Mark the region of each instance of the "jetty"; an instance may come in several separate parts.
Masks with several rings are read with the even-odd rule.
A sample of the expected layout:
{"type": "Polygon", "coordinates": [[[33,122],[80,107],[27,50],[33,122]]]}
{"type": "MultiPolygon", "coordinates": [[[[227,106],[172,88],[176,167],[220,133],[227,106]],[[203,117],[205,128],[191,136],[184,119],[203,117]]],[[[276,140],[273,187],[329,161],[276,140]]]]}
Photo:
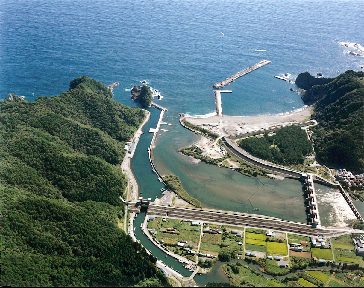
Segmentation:
{"type": "Polygon", "coordinates": [[[215,96],[215,101],[216,113],[218,116],[222,116],[222,106],[221,93],[232,93],[232,90],[214,90],[215,96]]]}
{"type": "Polygon", "coordinates": [[[213,88],[218,89],[222,88],[227,85],[228,85],[233,82],[237,79],[249,73],[266,65],[272,62],[268,60],[263,60],[249,67],[242,70],[231,76],[220,82],[215,83],[213,86],[213,88]]]}

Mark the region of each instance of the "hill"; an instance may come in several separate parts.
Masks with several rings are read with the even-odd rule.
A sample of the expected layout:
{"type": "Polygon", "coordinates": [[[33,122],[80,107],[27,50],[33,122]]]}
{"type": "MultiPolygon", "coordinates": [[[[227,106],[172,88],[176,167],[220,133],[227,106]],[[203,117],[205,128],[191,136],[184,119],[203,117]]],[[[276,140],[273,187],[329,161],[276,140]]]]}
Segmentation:
{"type": "Polygon", "coordinates": [[[285,165],[302,164],[307,156],[312,152],[312,147],[310,142],[307,138],[306,132],[298,126],[293,125],[278,129],[275,134],[270,136],[267,132],[263,137],[250,137],[243,139],[239,142],[239,146],[255,156],[269,161],[275,163],[285,165]]]}
{"type": "Polygon", "coordinates": [[[69,91],[54,97],[42,97],[31,103],[20,100],[0,102],[0,188],[2,221],[1,230],[1,286],[101,286],[166,285],[166,279],[155,266],[156,259],[148,255],[141,245],[132,241],[117,225],[123,215],[119,196],[123,194],[127,181],[117,165],[121,162],[124,155],[124,142],[130,138],[144,119],[143,110],[129,108],[114,101],[108,90],[103,84],[87,77],[81,77],[71,82],[69,91]]]}
{"type": "MultiPolygon", "coordinates": [[[[313,116],[320,124],[315,127],[313,137],[316,153],[319,161],[329,166],[341,168],[345,168],[357,173],[364,173],[364,72],[347,71],[333,79],[329,79],[326,84],[314,85],[315,81],[312,81],[302,98],[305,104],[314,104],[315,109],[313,116]]],[[[304,88],[299,83],[295,82],[299,87],[304,88]]]]}

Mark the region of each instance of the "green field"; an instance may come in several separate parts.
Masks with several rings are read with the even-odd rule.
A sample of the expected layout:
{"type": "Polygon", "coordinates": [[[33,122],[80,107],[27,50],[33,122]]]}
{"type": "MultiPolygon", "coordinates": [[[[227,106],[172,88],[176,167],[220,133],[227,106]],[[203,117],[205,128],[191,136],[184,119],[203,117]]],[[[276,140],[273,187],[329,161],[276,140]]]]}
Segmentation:
{"type": "Polygon", "coordinates": [[[311,249],[312,253],[312,256],[318,259],[331,260],[329,261],[333,260],[332,250],[330,249],[313,248],[311,249]]]}
{"type": "Polygon", "coordinates": [[[176,245],[180,241],[186,241],[188,246],[189,246],[193,249],[197,249],[199,241],[200,235],[200,226],[192,226],[191,222],[186,222],[181,220],[171,219],[166,219],[162,220],[158,218],[148,223],[148,228],[157,227],[153,229],[157,229],[156,238],[157,240],[168,245],[176,245]],[[179,233],[175,234],[165,229],[173,229],[179,233]]]}
{"type": "Polygon", "coordinates": [[[257,233],[246,232],[245,235],[246,239],[254,239],[264,241],[266,241],[267,237],[265,234],[257,233]]]}
{"type": "Polygon", "coordinates": [[[332,239],[333,248],[336,249],[349,250],[354,251],[355,248],[354,247],[353,241],[349,235],[345,235],[340,237],[332,239]]]}
{"type": "Polygon", "coordinates": [[[223,269],[230,278],[231,284],[238,287],[242,286],[259,287],[284,287],[285,285],[279,281],[274,279],[270,279],[246,266],[242,266],[238,267],[238,273],[233,273],[231,268],[227,264],[223,265],[223,269]]]}
{"type": "Polygon", "coordinates": [[[265,252],[267,251],[266,246],[263,246],[251,244],[246,244],[245,246],[245,250],[248,251],[252,251],[265,252]]]}
{"type": "Polygon", "coordinates": [[[297,282],[301,287],[317,287],[317,286],[310,282],[302,278],[299,278],[297,282]]]}
{"type": "Polygon", "coordinates": [[[323,283],[323,284],[327,283],[330,278],[330,275],[327,273],[319,271],[313,270],[309,271],[306,271],[305,273],[319,281],[323,283]]]}
{"type": "Polygon", "coordinates": [[[268,255],[279,255],[284,256],[288,254],[287,246],[286,243],[271,242],[267,242],[266,244],[267,250],[268,255]]]}
{"type": "Polygon", "coordinates": [[[201,240],[200,250],[202,253],[206,253],[214,255],[216,255],[220,252],[221,248],[220,246],[222,239],[222,235],[220,234],[210,234],[204,233],[201,240]]]}

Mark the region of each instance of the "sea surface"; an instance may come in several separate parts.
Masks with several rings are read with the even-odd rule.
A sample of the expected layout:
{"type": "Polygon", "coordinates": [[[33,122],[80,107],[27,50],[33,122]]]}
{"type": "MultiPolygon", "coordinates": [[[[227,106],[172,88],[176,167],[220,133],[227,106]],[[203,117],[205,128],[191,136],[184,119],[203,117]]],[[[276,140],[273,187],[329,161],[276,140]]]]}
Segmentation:
{"type": "MultiPolygon", "coordinates": [[[[138,0],[85,0],[81,1],[67,0],[22,0],[12,1],[0,0],[0,97],[4,97],[10,92],[25,96],[30,101],[39,96],[56,95],[67,89],[70,81],[81,75],[88,75],[108,84],[117,80],[122,84],[115,91],[115,99],[128,105],[135,105],[130,99],[130,92],[124,90],[143,79],[149,80],[152,86],[160,90],[165,98],[159,103],[169,109],[164,120],[172,125],[162,125],[167,131],[160,133],[155,151],[156,165],[164,173],[173,173],[180,177],[185,188],[206,206],[239,211],[260,213],[291,220],[305,222],[305,216],[302,192],[299,182],[291,180],[281,181],[246,177],[230,170],[201,163],[195,164],[177,151],[182,147],[190,144],[198,138],[178,125],[178,113],[205,114],[215,111],[211,84],[263,59],[271,59],[272,63],[241,78],[227,88],[234,90],[232,94],[223,95],[223,113],[230,115],[249,115],[285,112],[300,108],[303,104],[299,96],[289,90],[292,86],[285,82],[275,79],[275,75],[286,72],[296,75],[301,72],[321,73],[325,76],[334,76],[349,69],[360,70],[364,63],[364,58],[346,55],[337,41],[349,41],[364,44],[364,1],[355,0],[323,0],[319,1],[259,0],[150,0],[146,1],[138,0]]],[[[156,197],[160,194],[160,185],[150,183],[152,176],[146,158],[146,151],[140,151],[132,164],[143,193],[156,197]]]]}

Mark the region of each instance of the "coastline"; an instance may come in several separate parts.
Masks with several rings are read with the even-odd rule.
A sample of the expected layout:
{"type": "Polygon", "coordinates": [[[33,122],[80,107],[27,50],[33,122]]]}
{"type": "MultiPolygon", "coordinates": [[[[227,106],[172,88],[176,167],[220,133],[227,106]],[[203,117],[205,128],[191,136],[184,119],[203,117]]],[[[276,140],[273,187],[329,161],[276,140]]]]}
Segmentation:
{"type": "Polygon", "coordinates": [[[133,147],[132,151],[126,153],[126,154],[121,165],[121,168],[128,180],[128,184],[127,191],[125,197],[126,201],[133,200],[137,200],[138,198],[139,193],[138,184],[131,168],[131,160],[133,157],[138,143],[140,139],[140,137],[143,133],[142,130],[145,124],[149,121],[151,112],[144,110],[145,112],[145,116],[144,120],[141,124],[138,129],[135,133],[131,141],[133,147]]]}
{"type": "Polygon", "coordinates": [[[231,116],[227,115],[219,116],[215,115],[213,116],[203,117],[183,116],[183,120],[193,125],[209,131],[220,136],[238,137],[238,136],[268,129],[275,126],[285,126],[302,122],[309,120],[309,118],[312,114],[313,110],[313,106],[307,106],[287,113],[271,114],[266,114],[251,116],[231,116]]]}

